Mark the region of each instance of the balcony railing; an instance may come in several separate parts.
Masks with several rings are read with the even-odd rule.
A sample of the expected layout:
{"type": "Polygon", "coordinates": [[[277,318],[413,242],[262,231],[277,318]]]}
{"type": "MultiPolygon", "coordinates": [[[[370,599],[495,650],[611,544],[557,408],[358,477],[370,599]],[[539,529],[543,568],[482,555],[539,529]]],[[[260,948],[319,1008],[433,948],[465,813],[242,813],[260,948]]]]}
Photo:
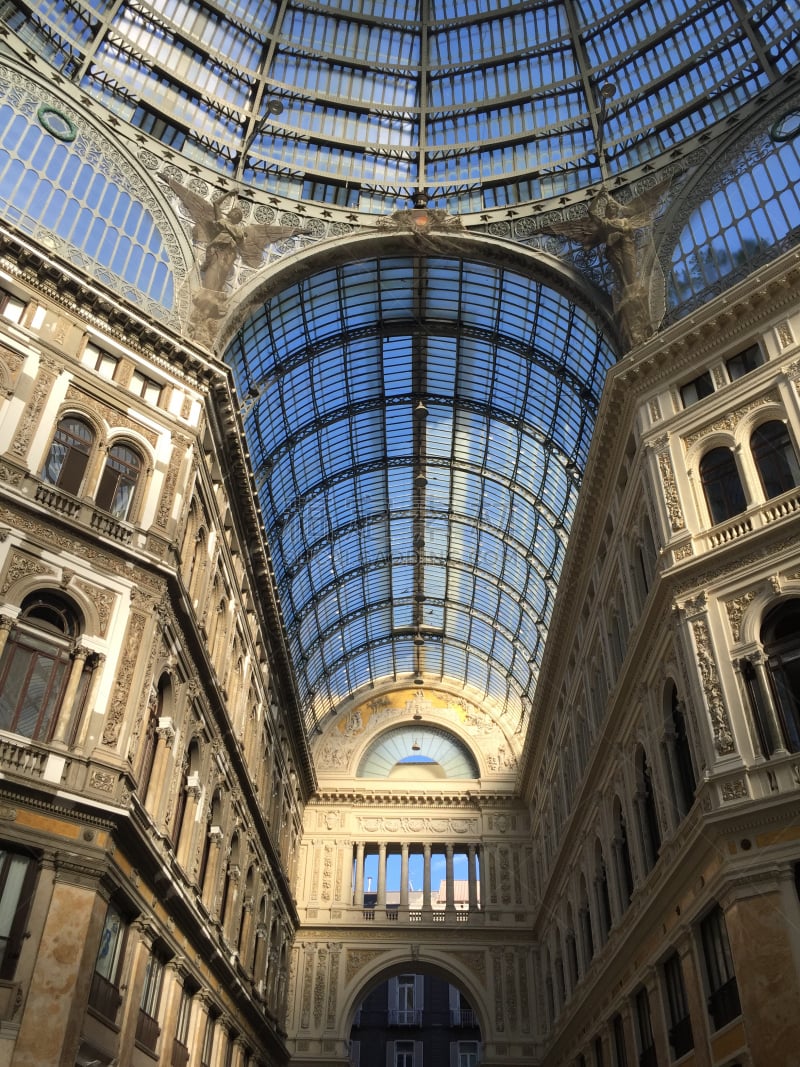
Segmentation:
{"type": "Polygon", "coordinates": [[[450,1025],[453,1027],[468,1027],[470,1028],[478,1026],[475,1012],[471,1009],[450,1009],[450,1025]]]}
{"type": "Polygon", "coordinates": [[[173,1041],[173,1047],[172,1052],[171,1067],[187,1067],[189,1059],[189,1049],[181,1042],[176,1037],[173,1041]]]}
{"type": "Polygon", "coordinates": [[[160,1033],[160,1027],[157,1020],[140,1009],[138,1014],[135,1039],[143,1047],[155,1053],[160,1033]]]}
{"type": "Polygon", "coordinates": [[[89,526],[94,530],[123,544],[129,544],[132,540],[133,528],[111,515],[48,483],[40,482],[36,485],[35,498],[39,503],[60,514],[89,526]]]}
{"type": "Polygon", "coordinates": [[[674,1058],[679,1058],[689,1052],[693,1047],[693,1036],[690,1018],[687,1016],[674,1024],[669,1031],[669,1038],[673,1053],[674,1058]]]}
{"type": "Polygon", "coordinates": [[[95,971],[92,980],[89,996],[89,1004],[94,1010],[112,1023],[116,1020],[117,1013],[122,1000],[118,987],[95,971]]]}
{"type": "Polygon", "coordinates": [[[418,1027],[422,1025],[422,1017],[423,1013],[421,1009],[389,1009],[387,1018],[389,1026],[418,1027]]]}
{"type": "Polygon", "coordinates": [[[708,999],[709,1012],[713,1021],[715,1029],[719,1029],[740,1015],[741,1009],[736,978],[732,977],[727,982],[711,993],[708,999]]]}

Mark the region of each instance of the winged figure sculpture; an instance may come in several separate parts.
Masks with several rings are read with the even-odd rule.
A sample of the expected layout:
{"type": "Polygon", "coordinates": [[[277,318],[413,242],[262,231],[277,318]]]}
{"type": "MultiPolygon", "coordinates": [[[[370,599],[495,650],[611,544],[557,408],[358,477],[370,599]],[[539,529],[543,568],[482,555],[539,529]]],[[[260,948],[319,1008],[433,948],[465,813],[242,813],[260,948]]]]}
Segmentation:
{"type": "Polygon", "coordinates": [[[274,226],[262,224],[245,224],[235,194],[226,192],[211,202],[171,178],[167,177],[164,181],[180,200],[194,223],[192,236],[195,242],[205,246],[204,256],[199,268],[203,289],[218,292],[223,291],[238,258],[247,266],[256,267],[261,265],[264,251],[269,244],[301,234],[310,233],[306,229],[290,226],[274,226]]]}
{"type": "Polygon", "coordinates": [[[544,222],[540,230],[580,243],[587,249],[600,246],[613,274],[614,284],[613,299],[623,333],[629,344],[638,344],[652,334],[664,314],[664,278],[656,258],[652,235],[653,215],[670,182],[666,181],[657,184],[624,204],[617,200],[604,184],[591,200],[585,216],[562,221],[544,222]]]}

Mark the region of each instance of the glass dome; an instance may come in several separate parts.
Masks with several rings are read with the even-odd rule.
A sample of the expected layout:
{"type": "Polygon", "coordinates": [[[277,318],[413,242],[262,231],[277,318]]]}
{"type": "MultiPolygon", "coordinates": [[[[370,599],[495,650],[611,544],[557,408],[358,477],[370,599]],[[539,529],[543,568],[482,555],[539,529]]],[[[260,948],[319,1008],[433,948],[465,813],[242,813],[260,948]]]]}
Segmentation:
{"type": "Polygon", "coordinates": [[[27,45],[115,115],[189,159],[269,193],[381,214],[424,195],[429,204],[462,213],[558,196],[622,174],[687,145],[787,75],[797,63],[800,14],[797,2],[647,0],[609,5],[602,0],[545,0],[533,4],[496,0],[352,0],[348,3],[262,0],[169,0],[156,4],[127,0],[11,0],[3,5],[4,19],[27,45]]]}

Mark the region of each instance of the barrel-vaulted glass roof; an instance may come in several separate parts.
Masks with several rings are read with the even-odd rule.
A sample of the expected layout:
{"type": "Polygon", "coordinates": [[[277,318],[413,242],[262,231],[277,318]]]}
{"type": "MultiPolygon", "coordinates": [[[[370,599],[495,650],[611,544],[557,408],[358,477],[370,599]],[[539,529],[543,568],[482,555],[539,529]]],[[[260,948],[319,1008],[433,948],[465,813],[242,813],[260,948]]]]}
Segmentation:
{"type": "Polygon", "coordinates": [[[381,213],[424,191],[435,205],[462,212],[562,195],[602,180],[597,143],[604,142],[611,178],[667,154],[739,109],[798,64],[799,0],[543,0],[522,3],[501,0],[257,0],[5,0],[0,14],[25,43],[116,116],[193,160],[269,192],[381,213]]]}
{"type": "Polygon", "coordinates": [[[243,402],[244,423],[308,729],[367,685],[433,683],[463,689],[520,723],[534,687],[602,385],[614,355],[596,323],[562,294],[513,270],[455,259],[395,255],[339,265],[280,291],[245,322],[227,352],[243,402]]]}

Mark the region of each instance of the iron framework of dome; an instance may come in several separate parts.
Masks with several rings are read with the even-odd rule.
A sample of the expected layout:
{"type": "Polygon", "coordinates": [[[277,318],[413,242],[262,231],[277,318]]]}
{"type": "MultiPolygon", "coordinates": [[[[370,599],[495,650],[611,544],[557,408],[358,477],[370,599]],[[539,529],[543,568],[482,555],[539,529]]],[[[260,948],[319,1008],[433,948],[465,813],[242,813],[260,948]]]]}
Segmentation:
{"type": "Polygon", "coordinates": [[[457,259],[397,256],[345,263],[279,292],[245,322],[227,352],[243,402],[244,422],[308,730],[349,696],[377,683],[441,684],[455,693],[461,688],[519,723],[535,682],[605,373],[615,356],[593,318],[556,290],[510,269],[457,259]]]}
{"type": "MultiPolygon", "coordinates": [[[[13,51],[20,40],[70,81],[97,126],[100,113],[165,176],[198,182],[209,199],[222,188],[256,210],[295,224],[303,213],[316,228],[302,241],[329,241],[324,254],[309,247],[282,284],[278,269],[264,298],[227,338],[225,357],[233,369],[306,727],[310,734],[342,701],[380,685],[441,684],[510,717],[521,731],[533,692],[605,373],[614,361],[614,338],[605,329],[602,256],[584,274],[599,286],[593,310],[533,253],[523,266],[514,244],[488,257],[492,240],[512,239],[520,218],[531,234],[537,211],[586,198],[587,190],[645,174],[736,124],[744,111],[790,85],[800,42],[799,3],[651,1],[609,6],[599,0],[509,4],[494,0],[354,0],[344,12],[337,3],[173,0],[155,5],[127,0],[7,0],[0,8],[13,51]],[[412,203],[447,209],[458,224],[444,242],[397,234],[381,248],[377,219],[412,203]],[[358,230],[370,240],[344,248],[358,230]]],[[[144,307],[161,303],[172,282],[162,254],[144,307]]],[[[59,145],[47,145],[48,172],[67,151],[63,130],[59,145]]],[[[792,239],[796,201],[777,237],[792,239]]],[[[78,123],[60,114],[78,143],[88,144],[78,123]]],[[[15,141],[7,155],[16,169],[24,152],[15,141]]],[[[684,251],[713,245],[713,229],[684,251]]],[[[797,159],[786,145],[789,186],[797,159]]]]}
{"type": "Polygon", "coordinates": [[[459,214],[563,195],[651,162],[707,132],[790,72],[797,62],[800,19],[796,3],[708,0],[688,5],[676,0],[648,0],[608,5],[604,0],[504,3],[494,0],[355,0],[350,4],[245,0],[211,3],[182,0],[156,4],[127,0],[7,0],[0,12],[23,41],[118,118],[198,164],[241,179],[254,189],[361,211],[385,212],[419,194],[459,214]]]}

